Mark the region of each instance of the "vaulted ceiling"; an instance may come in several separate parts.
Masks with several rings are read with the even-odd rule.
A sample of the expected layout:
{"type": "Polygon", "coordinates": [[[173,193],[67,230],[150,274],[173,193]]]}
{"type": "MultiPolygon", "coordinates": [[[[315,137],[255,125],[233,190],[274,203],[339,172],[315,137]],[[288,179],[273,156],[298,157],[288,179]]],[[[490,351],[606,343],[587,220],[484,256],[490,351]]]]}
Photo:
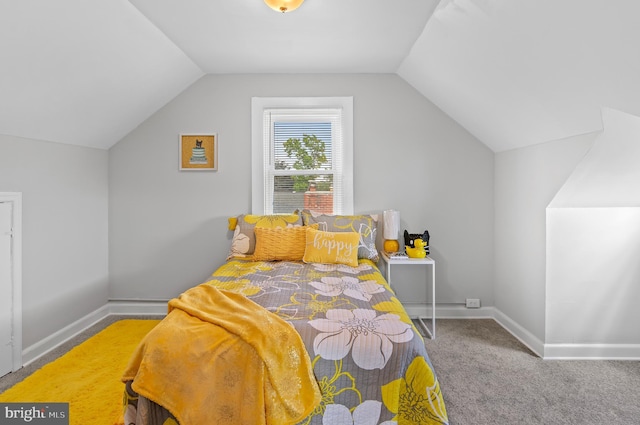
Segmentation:
{"type": "Polygon", "coordinates": [[[601,130],[601,107],[612,107],[640,117],[640,3],[636,0],[380,0],[308,0],[293,13],[280,14],[268,9],[262,0],[55,0],[0,0],[0,134],[107,149],[204,74],[225,73],[396,73],[496,152],[601,130]]]}

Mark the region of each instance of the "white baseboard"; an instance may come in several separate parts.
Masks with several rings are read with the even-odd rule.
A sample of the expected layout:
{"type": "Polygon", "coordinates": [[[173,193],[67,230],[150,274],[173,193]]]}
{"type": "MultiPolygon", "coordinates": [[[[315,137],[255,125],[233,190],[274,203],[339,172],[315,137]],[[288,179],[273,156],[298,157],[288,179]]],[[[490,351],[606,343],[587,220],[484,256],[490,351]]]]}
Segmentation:
{"type": "Polygon", "coordinates": [[[22,350],[22,358],[23,366],[26,366],[82,332],[102,320],[111,315],[165,315],[167,312],[167,302],[159,301],[148,302],[142,301],[110,301],[108,303],[51,335],[22,350]]]}
{"type": "Polygon", "coordinates": [[[108,305],[109,307],[109,314],[112,315],[167,315],[167,306],[168,300],[164,301],[109,301],[108,305]]]}
{"type": "Polygon", "coordinates": [[[632,360],[636,361],[640,360],[640,344],[545,344],[544,359],[547,360],[632,360]]]}
{"type": "MultiPolygon", "coordinates": [[[[493,319],[538,356],[546,360],[570,360],[574,359],[611,360],[640,360],[640,344],[545,344],[523,327],[499,310],[493,307],[485,307],[470,309],[460,305],[443,304],[436,306],[436,319],[493,319]]],[[[100,308],[69,325],[48,337],[24,349],[22,353],[23,365],[28,365],[39,358],[98,322],[111,315],[135,316],[140,315],[167,315],[167,301],[133,301],[110,301],[100,308]]],[[[405,308],[411,317],[431,317],[431,307],[423,304],[416,304],[404,303],[405,308]]]]}
{"type": "MultiPolygon", "coordinates": [[[[481,319],[494,318],[494,307],[468,308],[462,305],[450,304],[436,304],[436,319],[481,319]]],[[[402,303],[410,317],[431,317],[431,305],[426,305],[423,303],[408,303],[404,302],[402,303]]]]}
{"type": "MultiPolygon", "coordinates": [[[[467,308],[463,305],[451,304],[445,304],[441,305],[436,305],[436,319],[493,319],[540,358],[544,350],[544,344],[532,334],[500,311],[493,307],[467,308]]],[[[431,317],[431,306],[426,306],[422,304],[402,303],[410,317],[431,317]]]]}
{"type": "MultiPolygon", "coordinates": [[[[462,305],[436,305],[436,319],[493,319],[535,354],[545,360],[640,360],[640,344],[546,344],[526,329],[499,310],[494,307],[483,307],[475,309],[469,309],[462,305]]],[[[431,317],[431,307],[423,304],[402,303],[411,317],[431,317]]]]}
{"type": "Polygon", "coordinates": [[[538,356],[544,358],[543,354],[544,352],[544,343],[537,337],[499,310],[494,308],[494,320],[506,330],[538,356]]]}
{"type": "Polygon", "coordinates": [[[108,316],[108,304],[104,306],[78,320],[49,336],[28,347],[23,349],[22,354],[22,361],[25,366],[33,362],[43,355],[49,352],[91,326],[108,316]]]}

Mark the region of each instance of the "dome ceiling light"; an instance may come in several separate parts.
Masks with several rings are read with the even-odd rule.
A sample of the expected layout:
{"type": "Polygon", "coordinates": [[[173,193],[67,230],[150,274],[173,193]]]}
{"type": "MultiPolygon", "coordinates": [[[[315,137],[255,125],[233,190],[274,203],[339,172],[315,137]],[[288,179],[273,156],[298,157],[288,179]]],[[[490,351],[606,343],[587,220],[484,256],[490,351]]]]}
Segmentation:
{"type": "Polygon", "coordinates": [[[285,12],[290,12],[298,8],[302,4],[304,0],[264,0],[267,5],[272,9],[278,12],[287,13],[285,12]]]}

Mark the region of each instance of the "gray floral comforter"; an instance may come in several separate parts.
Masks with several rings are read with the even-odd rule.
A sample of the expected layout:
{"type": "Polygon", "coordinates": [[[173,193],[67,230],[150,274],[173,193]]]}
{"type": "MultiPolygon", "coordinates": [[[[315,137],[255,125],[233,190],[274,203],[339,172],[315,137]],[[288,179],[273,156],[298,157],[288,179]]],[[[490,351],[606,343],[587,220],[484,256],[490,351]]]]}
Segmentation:
{"type": "MultiPolygon", "coordinates": [[[[240,293],[293,325],[302,338],[314,367],[314,372],[322,393],[322,402],[301,424],[339,425],[343,424],[374,425],[406,424],[410,425],[447,424],[448,420],[441,389],[427,354],[423,340],[404,309],[373,262],[361,259],[358,267],[290,262],[256,262],[236,259],[227,262],[215,272],[207,283],[218,288],[240,293]]],[[[125,414],[125,423],[139,425],[175,424],[175,420],[169,412],[147,400],[140,400],[128,384],[125,399],[130,414],[125,414]]]]}

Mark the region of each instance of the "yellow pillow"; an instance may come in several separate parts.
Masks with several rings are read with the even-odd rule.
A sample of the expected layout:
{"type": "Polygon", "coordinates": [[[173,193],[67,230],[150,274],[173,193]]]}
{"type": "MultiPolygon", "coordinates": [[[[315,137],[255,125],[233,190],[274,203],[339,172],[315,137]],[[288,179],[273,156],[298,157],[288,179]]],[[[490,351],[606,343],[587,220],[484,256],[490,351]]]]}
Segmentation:
{"type": "Polygon", "coordinates": [[[358,266],[358,256],[359,234],[355,232],[327,232],[317,230],[310,226],[306,226],[306,246],[303,258],[303,262],[310,263],[339,264],[344,264],[355,267],[358,266]]]}
{"type": "MultiPolygon", "coordinates": [[[[295,227],[279,227],[273,228],[259,227],[255,227],[256,242],[253,260],[258,261],[302,261],[305,252],[306,238],[306,227],[299,226],[295,227]]],[[[317,224],[313,226],[317,229],[317,224]]]]}
{"type": "Polygon", "coordinates": [[[229,229],[234,231],[230,252],[227,259],[238,257],[248,257],[255,252],[255,234],[254,229],[258,227],[266,227],[270,228],[279,227],[283,227],[302,226],[302,219],[298,214],[284,215],[257,215],[243,214],[229,220],[229,229]]]}

